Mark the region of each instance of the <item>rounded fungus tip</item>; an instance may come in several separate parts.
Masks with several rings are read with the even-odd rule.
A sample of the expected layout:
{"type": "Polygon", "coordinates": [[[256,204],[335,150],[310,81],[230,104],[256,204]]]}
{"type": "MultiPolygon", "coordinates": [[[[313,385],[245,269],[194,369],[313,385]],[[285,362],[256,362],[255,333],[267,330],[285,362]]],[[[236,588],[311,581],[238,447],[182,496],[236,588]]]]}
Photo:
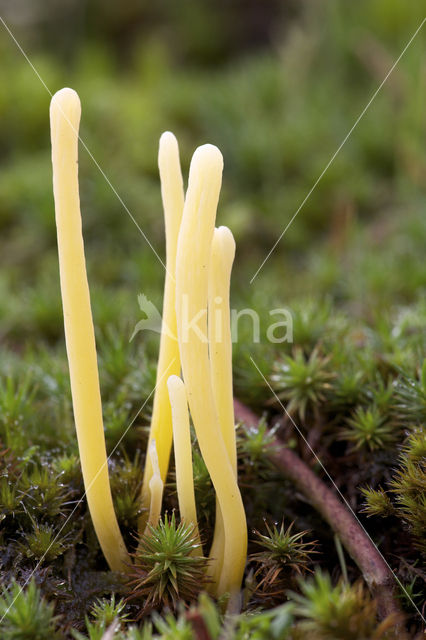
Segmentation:
{"type": "Polygon", "coordinates": [[[168,377],[167,384],[168,388],[171,392],[174,389],[181,388],[179,387],[183,386],[183,382],[181,378],[176,375],[172,375],[168,377]]]}
{"type": "Polygon", "coordinates": [[[67,87],[56,92],[51,99],[50,108],[51,117],[58,114],[63,116],[69,120],[72,123],[79,119],[81,114],[81,105],[79,97],[76,91],[67,87]]]}
{"type": "Polygon", "coordinates": [[[70,103],[74,102],[76,104],[80,105],[80,101],[79,97],[77,93],[73,88],[66,87],[59,90],[52,96],[51,103],[60,105],[65,102],[70,103]]]}
{"type": "Polygon", "coordinates": [[[234,258],[236,246],[234,237],[230,229],[226,226],[221,226],[216,228],[214,232],[214,241],[220,243],[221,248],[227,253],[225,254],[232,256],[232,260],[234,258]]]}
{"type": "Polygon", "coordinates": [[[221,151],[214,145],[208,143],[197,148],[194,153],[191,163],[191,169],[196,167],[198,169],[202,171],[216,171],[221,173],[223,169],[223,157],[221,151]]]}
{"type": "Polygon", "coordinates": [[[174,134],[170,131],[164,131],[161,136],[159,143],[160,147],[166,145],[172,144],[177,145],[177,140],[174,134]]]}

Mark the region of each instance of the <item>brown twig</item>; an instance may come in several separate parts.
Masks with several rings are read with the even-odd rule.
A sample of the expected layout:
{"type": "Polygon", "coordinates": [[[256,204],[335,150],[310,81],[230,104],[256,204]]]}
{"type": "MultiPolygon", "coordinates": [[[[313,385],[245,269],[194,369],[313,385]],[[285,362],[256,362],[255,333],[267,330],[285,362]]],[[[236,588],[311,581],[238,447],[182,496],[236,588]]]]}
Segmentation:
{"type": "MultiPolygon", "coordinates": [[[[403,616],[401,609],[395,595],[395,579],[391,570],[376,547],[361,526],[354,515],[333,491],[292,451],[276,437],[271,444],[270,451],[270,458],[285,477],[292,481],[338,536],[347,551],[359,568],[378,605],[378,613],[381,619],[391,615],[399,621],[398,628],[399,638],[407,637],[401,623],[403,616]]],[[[236,419],[250,426],[258,425],[259,420],[253,412],[235,399],[234,403],[236,419]]]]}
{"type": "Polygon", "coordinates": [[[212,640],[206,623],[203,617],[199,612],[195,611],[190,611],[186,614],[186,618],[191,625],[195,640],[212,640]]]}

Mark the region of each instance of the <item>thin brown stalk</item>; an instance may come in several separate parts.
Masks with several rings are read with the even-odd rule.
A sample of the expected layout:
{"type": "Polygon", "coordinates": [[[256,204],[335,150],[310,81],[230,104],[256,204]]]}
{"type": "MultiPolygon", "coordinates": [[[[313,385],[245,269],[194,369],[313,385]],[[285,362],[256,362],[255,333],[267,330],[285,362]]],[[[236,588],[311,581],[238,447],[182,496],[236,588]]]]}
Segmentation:
{"type": "MultiPolygon", "coordinates": [[[[269,457],[287,479],[291,480],[294,484],[304,495],[309,502],[321,515],[339,537],[343,545],[360,570],[370,590],[378,605],[378,614],[381,620],[391,615],[397,620],[402,621],[403,615],[395,591],[395,577],[383,557],[362,527],[354,515],[333,490],[328,487],[295,453],[286,447],[285,443],[275,437],[270,447],[269,457]]],[[[259,420],[253,412],[238,401],[234,401],[236,419],[250,426],[257,425],[259,420]]],[[[398,634],[401,639],[406,637],[405,632],[400,623],[397,624],[398,634]]]]}

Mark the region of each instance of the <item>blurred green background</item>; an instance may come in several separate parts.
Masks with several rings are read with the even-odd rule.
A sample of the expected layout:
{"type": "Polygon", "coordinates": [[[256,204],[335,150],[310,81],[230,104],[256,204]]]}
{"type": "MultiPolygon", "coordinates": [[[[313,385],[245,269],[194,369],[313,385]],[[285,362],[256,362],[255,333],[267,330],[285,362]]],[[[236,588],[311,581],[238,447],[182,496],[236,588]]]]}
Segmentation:
{"type": "MultiPolygon", "coordinates": [[[[77,89],[82,101],[81,137],[160,256],[164,257],[164,236],[157,163],[158,138],[164,130],[172,130],[178,137],[185,177],[194,148],[209,141],[223,150],[225,168],[218,222],[229,226],[236,236],[237,250],[233,281],[233,305],[238,307],[252,305],[263,310],[308,299],[328,302],[364,320],[411,303],[420,303],[425,292],[426,184],[426,27],[420,31],[252,284],[251,279],[423,19],[423,3],[389,0],[266,1],[244,0],[165,0],[155,3],[133,0],[68,0],[64,2],[20,0],[1,3],[1,15],[51,93],[66,85],[77,89]]],[[[50,95],[2,24],[0,27],[0,337],[14,354],[45,341],[64,349],[51,178],[48,114],[50,95]]],[[[136,295],[141,291],[159,305],[162,297],[163,269],[87,151],[80,149],[80,188],[85,240],[96,330],[113,324],[131,330],[140,316],[136,295]]]]}

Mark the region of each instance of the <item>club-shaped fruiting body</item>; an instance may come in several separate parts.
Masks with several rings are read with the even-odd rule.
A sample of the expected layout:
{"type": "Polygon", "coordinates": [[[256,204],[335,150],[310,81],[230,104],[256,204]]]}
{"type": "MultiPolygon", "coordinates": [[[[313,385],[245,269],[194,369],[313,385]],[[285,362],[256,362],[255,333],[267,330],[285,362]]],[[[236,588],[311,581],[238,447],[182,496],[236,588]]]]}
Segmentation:
{"type": "MultiPolygon", "coordinates": [[[[247,535],[245,514],[237,482],[236,452],[232,389],[232,348],[230,330],[229,287],[235,245],[231,232],[225,227],[214,229],[223,163],[219,150],[211,144],[198,148],[193,156],[185,203],[177,143],[172,133],[166,132],[160,140],[159,162],[166,227],[167,262],[162,330],[155,397],[142,494],[145,515],[140,524],[155,527],[160,518],[164,483],[168,468],[173,432],[179,505],[182,519],[193,524],[198,536],[198,529],[194,493],[188,403],[201,452],[217,494],[217,521],[210,558],[214,594],[239,591],[246,559],[247,535]],[[198,331],[189,332],[188,320],[199,317],[198,331]],[[178,376],[182,364],[183,382],[178,376]]],[[[72,89],[63,89],[53,97],[51,105],[51,126],[54,193],[65,332],[75,419],[83,476],[90,513],[102,550],[112,570],[127,571],[130,563],[114,512],[109,482],[94,332],[85,262],[78,188],[78,131],[80,116],[80,101],[72,89]]]]}
{"type": "Polygon", "coordinates": [[[172,413],[174,454],[175,462],[176,481],[180,515],[182,520],[193,525],[195,537],[199,539],[198,522],[196,509],[193,474],[192,457],[192,451],[189,416],[185,386],[182,379],[174,375],[169,377],[167,384],[168,388],[172,413]]]}
{"type": "MultiPolygon", "coordinates": [[[[175,268],[178,233],[180,227],[184,203],[183,183],[180,165],[178,145],[175,136],[170,132],[164,132],[160,139],[158,161],[160,176],[166,235],[166,267],[163,309],[163,324],[161,336],[153,410],[150,432],[149,443],[155,438],[161,477],[164,483],[169,465],[170,452],[172,443],[172,422],[171,411],[167,387],[167,378],[172,375],[180,375],[180,361],[177,337],[175,303],[175,268]]],[[[146,520],[146,511],[149,507],[150,501],[149,483],[152,476],[152,465],[148,455],[142,488],[142,505],[145,511],[142,515],[140,523],[140,531],[144,531],[146,520]]]]}
{"type": "Polygon", "coordinates": [[[149,447],[149,458],[152,470],[151,478],[149,482],[150,496],[150,505],[148,523],[151,527],[155,527],[157,525],[161,515],[161,510],[164,484],[161,477],[158,454],[155,440],[151,440],[149,447]]]}
{"type": "MultiPolygon", "coordinates": [[[[231,270],[235,254],[235,243],[231,230],[224,226],[214,229],[211,249],[208,290],[208,324],[210,364],[213,390],[219,423],[226,448],[236,478],[237,476],[237,461],[233,398],[232,371],[232,346],[229,303],[231,270]]],[[[225,542],[223,518],[218,500],[216,500],[216,517],[213,541],[209,556],[217,560],[213,564],[212,576],[214,585],[218,580],[222,569],[225,542]]]]}
{"type": "Polygon", "coordinates": [[[104,554],[112,570],[125,571],[130,563],[114,511],[109,482],[94,331],[85,261],[78,187],[78,133],[81,110],[79,98],[74,90],[66,88],[53,95],[50,109],[53,179],[61,287],[67,353],[70,373],[73,408],[83,477],[88,505],[95,530],[104,554]]]}
{"type": "Polygon", "coordinates": [[[207,335],[207,315],[209,268],[216,213],[221,183],[223,161],[219,150],[211,145],[204,145],[196,150],[192,159],[182,221],[179,233],[176,266],[176,310],[179,344],[183,375],[191,413],[200,449],[215,488],[224,525],[224,543],[223,562],[216,593],[234,592],[240,588],[246,557],[247,535],[245,513],[234,471],[220,427],[218,413],[214,395],[208,343],[203,337],[207,335]],[[198,331],[187,332],[184,323],[184,304],[189,318],[199,318],[198,331]]]}

